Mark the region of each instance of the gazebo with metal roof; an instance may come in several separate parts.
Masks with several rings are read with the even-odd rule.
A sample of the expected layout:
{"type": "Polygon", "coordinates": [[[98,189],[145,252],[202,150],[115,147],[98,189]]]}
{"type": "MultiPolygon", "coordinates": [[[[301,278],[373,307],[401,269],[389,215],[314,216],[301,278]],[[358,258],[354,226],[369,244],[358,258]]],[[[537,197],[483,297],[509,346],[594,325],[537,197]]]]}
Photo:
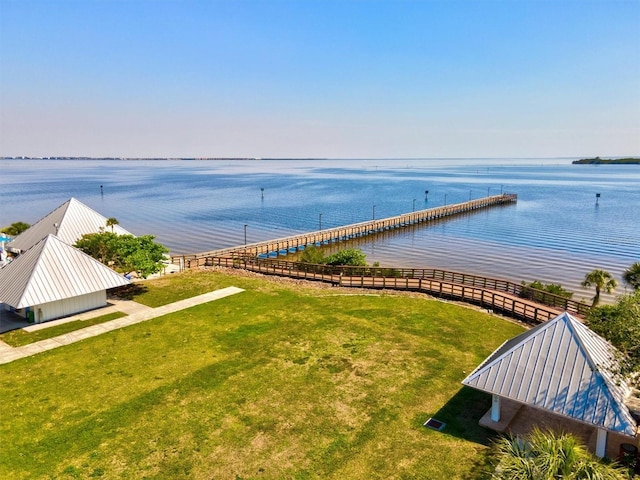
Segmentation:
{"type": "Polygon", "coordinates": [[[98,233],[102,230],[111,231],[119,235],[131,233],[118,225],[114,225],[107,228],[106,223],[108,219],[76,199],[72,197],[64,203],[7,243],[6,247],[10,252],[19,253],[26,251],[49,234],[52,234],[71,246],[85,234],[98,233]]]}
{"type": "Polygon", "coordinates": [[[106,290],[129,284],[128,280],[100,262],[64,242],[55,236],[50,234],[0,270],[0,301],[18,314],[35,322],[41,322],[98,308],[107,305],[106,290]]]}
{"type": "Polygon", "coordinates": [[[534,407],[541,415],[547,413],[561,419],[568,419],[596,429],[595,454],[601,457],[606,456],[608,436],[614,434],[620,440],[638,444],[638,424],[627,404],[631,390],[618,373],[617,352],[614,347],[571,315],[565,312],[555,318],[537,326],[507,341],[495,351],[464,380],[463,384],[492,394],[492,408],[481,421],[485,426],[501,431],[510,430],[509,424],[516,416],[521,407],[534,407]],[[502,403],[510,403],[509,412],[503,412],[502,403]]]}

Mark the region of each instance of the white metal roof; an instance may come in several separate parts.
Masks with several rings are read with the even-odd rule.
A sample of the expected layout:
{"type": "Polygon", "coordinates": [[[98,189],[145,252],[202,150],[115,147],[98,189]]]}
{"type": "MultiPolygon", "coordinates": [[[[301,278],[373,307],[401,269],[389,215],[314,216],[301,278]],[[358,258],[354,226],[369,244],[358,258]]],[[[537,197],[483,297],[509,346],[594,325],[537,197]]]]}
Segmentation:
{"type": "Polygon", "coordinates": [[[48,235],[38,243],[15,259],[0,270],[0,301],[16,308],[38,305],[129,284],[129,281],[106,266],[79,250],[69,245],[53,235],[48,235]]]}
{"type": "Polygon", "coordinates": [[[625,383],[616,375],[617,361],[614,347],[566,312],[506,342],[494,352],[461,383],[465,385],[616,432],[632,436],[636,434],[637,424],[624,403],[630,392],[625,383]]]}
{"type": "MultiPolygon", "coordinates": [[[[10,251],[26,251],[49,234],[55,235],[67,244],[72,245],[85,234],[97,233],[101,230],[111,231],[111,227],[106,227],[107,218],[88,207],[73,197],[34,224],[6,245],[10,251]]],[[[113,232],[119,235],[131,233],[116,224],[113,228],[113,232]]]]}

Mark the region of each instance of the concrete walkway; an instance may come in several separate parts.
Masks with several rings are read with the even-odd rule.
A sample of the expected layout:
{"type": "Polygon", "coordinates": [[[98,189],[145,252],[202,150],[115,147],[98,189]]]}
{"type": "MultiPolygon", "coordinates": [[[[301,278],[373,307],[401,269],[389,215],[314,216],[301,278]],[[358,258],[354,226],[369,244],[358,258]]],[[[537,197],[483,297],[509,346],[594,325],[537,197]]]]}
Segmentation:
{"type": "MultiPolygon", "coordinates": [[[[66,345],[104,333],[198,305],[216,300],[245,291],[236,287],[225,288],[155,308],[146,307],[131,301],[120,301],[109,300],[113,305],[106,307],[110,311],[100,310],[100,315],[115,311],[124,311],[128,316],[84,328],[62,335],[23,346],[14,348],[0,341],[0,364],[6,364],[12,361],[66,345]]],[[[49,326],[51,322],[27,327],[32,330],[43,328],[43,324],[49,326]]],[[[68,319],[64,319],[63,323],[72,321],[68,319]]]]}

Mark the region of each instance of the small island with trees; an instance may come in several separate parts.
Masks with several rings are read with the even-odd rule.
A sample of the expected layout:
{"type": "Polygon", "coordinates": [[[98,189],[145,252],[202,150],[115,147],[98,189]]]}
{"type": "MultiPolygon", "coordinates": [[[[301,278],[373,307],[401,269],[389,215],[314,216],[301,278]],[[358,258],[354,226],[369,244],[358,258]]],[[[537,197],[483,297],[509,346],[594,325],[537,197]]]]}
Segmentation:
{"type": "Polygon", "coordinates": [[[640,158],[633,158],[633,157],[613,159],[603,159],[599,157],[593,158],[576,160],[571,163],[574,164],[640,164],[640,158]]]}

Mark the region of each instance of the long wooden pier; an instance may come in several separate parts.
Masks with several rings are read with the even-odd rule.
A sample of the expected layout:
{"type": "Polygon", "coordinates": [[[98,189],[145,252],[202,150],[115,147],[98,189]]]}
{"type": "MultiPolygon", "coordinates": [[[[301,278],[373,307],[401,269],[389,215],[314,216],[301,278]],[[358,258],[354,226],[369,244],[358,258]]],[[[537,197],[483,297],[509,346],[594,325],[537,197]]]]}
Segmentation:
{"type": "Polygon", "coordinates": [[[413,225],[440,220],[453,216],[517,201],[517,194],[502,194],[461,203],[427,209],[401,215],[271,240],[195,254],[172,257],[172,262],[184,268],[196,268],[206,266],[219,266],[244,269],[270,275],[327,282],[336,286],[417,291],[440,297],[457,300],[478,305],[530,323],[540,323],[556,316],[564,310],[583,317],[590,309],[589,305],[511,282],[504,280],[436,269],[397,268],[389,267],[362,267],[315,265],[279,260],[282,256],[302,250],[307,247],[339,242],[413,225]]]}
{"type": "Polygon", "coordinates": [[[517,202],[517,194],[500,194],[460,203],[431,208],[403,214],[391,217],[294,235],[282,238],[253,243],[234,247],[193,254],[172,256],[171,261],[182,268],[195,268],[210,264],[212,258],[222,257],[241,258],[252,257],[273,258],[302,250],[309,246],[333,243],[371,235],[385,231],[408,227],[412,225],[440,220],[450,217],[483,209],[517,202]]]}

